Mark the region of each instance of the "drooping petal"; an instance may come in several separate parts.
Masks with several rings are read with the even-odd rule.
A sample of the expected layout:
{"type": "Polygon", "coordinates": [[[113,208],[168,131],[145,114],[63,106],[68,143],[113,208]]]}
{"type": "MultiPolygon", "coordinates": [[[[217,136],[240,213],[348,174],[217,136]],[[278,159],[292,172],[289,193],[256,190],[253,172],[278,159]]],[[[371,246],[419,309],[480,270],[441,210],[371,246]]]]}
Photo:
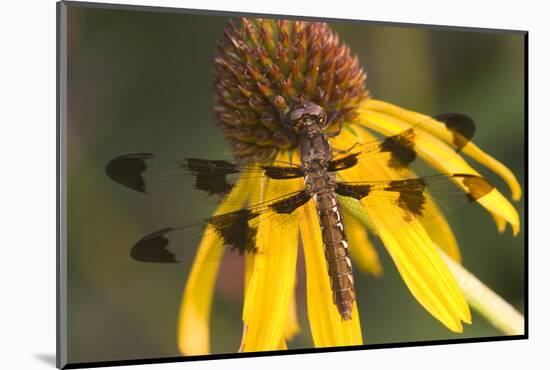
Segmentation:
{"type": "MultiPolygon", "coordinates": [[[[256,239],[256,246],[258,250],[254,259],[253,267],[246,290],[243,311],[243,317],[244,327],[240,350],[244,352],[272,350],[279,349],[284,338],[284,331],[287,321],[291,298],[294,292],[296,275],[297,247],[298,240],[297,225],[294,215],[271,217],[261,214],[256,239]]],[[[290,193],[299,189],[301,179],[284,181],[268,180],[264,199],[271,199],[290,193]]],[[[283,159],[280,154],[277,159],[283,159]]]]}
{"type": "Polygon", "coordinates": [[[254,271],[255,257],[254,255],[251,256],[246,258],[245,261],[245,268],[244,281],[243,296],[243,300],[246,299],[246,294],[248,290],[253,272],[254,271]]]}
{"type": "MultiPolygon", "coordinates": [[[[369,218],[368,223],[372,223],[397,267],[404,281],[413,295],[423,307],[452,331],[461,332],[462,328],[461,320],[469,324],[471,320],[469,308],[463,295],[422,225],[417,219],[413,219],[406,225],[402,225],[398,228],[394,228],[395,217],[399,217],[400,209],[390,200],[379,199],[378,203],[386,201],[385,207],[370,207],[366,197],[361,202],[367,216],[362,216],[354,212],[354,217],[361,219],[369,218]]],[[[376,180],[389,180],[398,178],[397,174],[388,167],[380,163],[368,163],[362,162],[348,170],[341,171],[340,175],[347,181],[376,180]]],[[[349,147],[350,142],[359,138],[344,131],[339,137],[335,139],[335,144],[341,147],[349,147]]],[[[373,137],[365,132],[357,131],[360,141],[372,141],[373,137]]],[[[355,209],[362,209],[359,207],[346,207],[350,210],[355,209]]],[[[343,203],[355,202],[346,198],[343,203]]]]}
{"type": "MultiPolygon", "coordinates": [[[[287,341],[291,341],[297,335],[301,332],[301,328],[299,323],[298,316],[296,300],[296,290],[292,294],[287,317],[284,329],[284,339],[287,341]]],[[[254,263],[255,259],[252,257],[246,259],[245,264],[245,293],[247,288],[250,281],[254,267],[254,263]]]]}
{"type": "MultiPolygon", "coordinates": [[[[427,161],[429,164],[443,173],[480,174],[474,169],[446,143],[426,132],[421,132],[423,145],[419,145],[415,147],[420,157],[427,161]]],[[[410,127],[410,125],[396,117],[373,110],[361,109],[360,114],[361,125],[351,125],[357,131],[365,131],[364,126],[386,135],[395,135],[410,127]]],[[[493,214],[505,219],[509,223],[511,224],[514,235],[518,234],[520,226],[519,215],[516,210],[512,205],[496,188],[492,191],[476,201],[493,214]]],[[[457,184],[467,190],[462,184],[458,183],[457,184]]]]}
{"type": "MultiPolygon", "coordinates": [[[[179,316],[178,345],[180,352],[184,355],[193,355],[206,354],[210,353],[209,328],[210,313],[213,293],[219,265],[220,264],[213,261],[200,265],[194,265],[189,278],[187,281],[179,316]]],[[[204,250],[217,249],[222,245],[222,241],[212,233],[204,238],[199,247],[200,255],[204,250]]]]}
{"type": "Polygon", "coordinates": [[[333,301],[333,295],[330,283],[320,230],[319,222],[314,202],[311,201],[298,209],[300,234],[303,247],[306,267],[307,301],[308,316],[312,336],[315,347],[359,345],[363,343],[360,323],[356,304],[354,303],[351,320],[343,321],[333,301]]]}
{"type": "MultiPolygon", "coordinates": [[[[250,204],[258,204],[264,201],[264,195],[266,188],[267,182],[267,178],[263,177],[259,179],[257,191],[251,192],[248,202],[250,204]]],[[[252,273],[254,270],[255,254],[252,254],[245,259],[245,273],[244,277],[243,298],[245,298],[248,287],[251,279],[252,273]]]]}
{"type": "Polygon", "coordinates": [[[500,233],[504,233],[506,228],[507,223],[506,220],[499,216],[494,214],[490,214],[492,215],[497,227],[497,229],[499,232],[500,233]]]}
{"type": "Polygon", "coordinates": [[[473,143],[471,142],[463,148],[462,152],[496,173],[507,183],[511,191],[513,201],[520,201],[522,194],[522,188],[512,171],[497,160],[479,148],[473,143]]]}
{"type": "MultiPolygon", "coordinates": [[[[457,262],[461,263],[461,256],[459,246],[452,230],[445,217],[436,217],[422,223],[431,240],[438,246],[450,257],[457,262]]],[[[441,213],[437,205],[429,195],[425,206],[427,210],[426,213],[431,214],[441,213]]]]}
{"type": "MultiPolygon", "coordinates": [[[[452,141],[452,137],[442,124],[435,121],[430,121],[428,116],[412,111],[400,107],[386,102],[374,99],[367,99],[362,106],[363,109],[381,112],[395,117],[411,125],[421,122],[425,122],[425,126],[431,134],[449,143],[452,141]]],[[[507,183],[511,191],[513,200],[520,200],[522,193],[522,189],[517,179],[509,169],[501,163],[483,151],[472,142],[469,142],[462,150],[463,153],[471,157],[497,174],[507,183]]]]}
{"type": "MultiPolygon", "coordinates": [[[[209,354],[210,350],[209,324],[212,299],[217,275],[223,251],[221,247],[223,243],[217,233],[211,232],[208,227],[198,249],[191,271],[187,280],[180,308],[178,332],[178,347],[180,352],[185,355],[209,354]]],[[[239,179],[233,189],[216,210],[216,215],[234,210],[244,205],[248,198],[250,189],[257,185],[257,179],[243,178],[239,179]]]]}
{"type": "Polygon", "coordinates": [[[369,239],[367,234],[366,227],[358,222],[346,209],[343,209],[343,218],[347,236],[350,247],[350,251],[352,258],[355,263],[361,270],[369,273],[376,277],[381,277],[383,270],[378,254],[369,239]]]}
{"type": "Polygon", "coordinates": [[[291,298],[289,309],[285,326],[284,331],[284,336],[285,340],[289,341],[293,339],[296,335],[300,333],[301,329],[298,321],[298,317],[296,301],[296,292],[294,288],[291,298]]]}

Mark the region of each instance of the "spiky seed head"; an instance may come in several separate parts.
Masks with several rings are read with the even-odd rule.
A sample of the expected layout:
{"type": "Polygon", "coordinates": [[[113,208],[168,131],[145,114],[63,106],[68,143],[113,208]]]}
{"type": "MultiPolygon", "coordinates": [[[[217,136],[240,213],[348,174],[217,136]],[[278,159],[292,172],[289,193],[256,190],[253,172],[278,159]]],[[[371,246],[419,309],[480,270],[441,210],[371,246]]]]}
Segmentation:
{"type": "Polygon", "coordinates": [[[357,56],[352,56],[348,45],[340,44],[338,37],[326,23],[243,18],[239,23],[229,22],[219,43],[217,52],[214,58],[215,74],[214,88],[216,97],[214,116],[224,135],[231,145],[236,159],[241,162],[273,159],[279,150],[289,149],[296,144],[296,139],[283,125],[282,119],[300,102],[310,101],[323,107],[329,118],[335,113],[346,122],[354,122],[360,102],[369,96],[365,87],[366,73],[360,66],[357,56]]]}

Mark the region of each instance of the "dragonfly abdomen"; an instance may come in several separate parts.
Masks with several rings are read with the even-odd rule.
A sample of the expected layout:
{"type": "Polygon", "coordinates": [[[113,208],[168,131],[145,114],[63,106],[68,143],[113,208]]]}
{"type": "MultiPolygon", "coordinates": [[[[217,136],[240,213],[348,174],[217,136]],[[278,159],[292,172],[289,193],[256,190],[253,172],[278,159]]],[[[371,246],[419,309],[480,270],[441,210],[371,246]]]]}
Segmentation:
{"type": "Polygon", "coordinates": [[[333,301],[342,317],[345,321],[351,319],[351,315],[353,304],[355,300],[355,293],[351,259],[350,258],[348,244],[343,222],[336,197],[333,192],[324,192],[316,194],[317,209],[322,235],[324,251],[327,264],[329,277],[333,294],[333,301]]]}

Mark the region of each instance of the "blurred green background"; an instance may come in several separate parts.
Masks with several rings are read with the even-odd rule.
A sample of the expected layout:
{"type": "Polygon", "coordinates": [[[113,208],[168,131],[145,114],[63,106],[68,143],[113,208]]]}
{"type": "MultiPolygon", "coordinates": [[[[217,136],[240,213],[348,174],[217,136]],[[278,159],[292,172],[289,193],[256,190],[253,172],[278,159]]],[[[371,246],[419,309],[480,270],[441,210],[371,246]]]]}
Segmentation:
{"type": "MultiPolygon", "coordinates": [[[[179,305],[189,266],[144,264],[133,261],[129,255],[130,248],[141,236],[168,224],[210,215],[213,208],[186,203],[197,194],[165,199],[150,198],[111,182],[104,173],[105,164],[116,155],[132,152],[147,151],[184,156],[230,159],[230,153],[220,133],[213,124],[212,57],[228,18],[221,16],[203,16],[137,11],[106,10],[68,7],[68,94],[68,296],[69,362],[77,362],[177,356],[176,336],[179,305]]],[[[359,57],[368,74],[367,85],[373,96],[425,114],[436,114],[451,111],[462,112],[474,117],[478,125],[475,143],[511,168],[524,185],[524,40],[522,35],[389,27],[359,23],[332,22],[331,26],[359,57]]],[[[501,335],[474,312],[473,325],[466,327],[463,334],[453,334],[423,310],[408,291],[384,249],[378,244],[385,270],[381,280],[356,272],[358,299],[365,343],[387,343],[501,335]]],[[[464,265],[522,312],[524,305],[524,227],[515,239],[509,229],[500,236],[490,216],[477,206],[461,208],[448,217],[462,248],[464,265]]],[[[236,352],[240,341],[242,297],[242,266],[223,263],[212,313],[212,350],[218,353],[236,352]]],[[[305,301],[305,275],[300,267],[298,293],[299,313],[302,332],[288,347],[293,348],[311,347],[305,301]]],[[[478,166],[507,196],[510,192],[499,179],[478,166]]],[[[522,201],[516,204],[524,221],[522,201]]]]}

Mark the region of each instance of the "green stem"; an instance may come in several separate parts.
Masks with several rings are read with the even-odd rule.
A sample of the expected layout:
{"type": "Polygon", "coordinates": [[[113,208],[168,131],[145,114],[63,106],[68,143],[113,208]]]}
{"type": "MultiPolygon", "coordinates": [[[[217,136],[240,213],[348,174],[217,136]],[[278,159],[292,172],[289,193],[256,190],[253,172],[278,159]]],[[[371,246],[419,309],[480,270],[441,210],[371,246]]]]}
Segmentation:
{"type": "MultiPolygon", "coordinates": [[[[520,335],[524,334],[524,317],[511,305],[499,296],[461,265],[448,256],[438,247],[440,254],[452,273],[472,308],[478,312],[490,322],[495,327],[504,333],[510,335],[520,335]]],[[[373,227],[368,215],[360,202],[344,197],[339,197],[340,204],[348,210],[357,220],[370,229],[373,227]]]]}
{"type": "Polygon", "coordinates": [[[476,277],[461,265],[448,256],[440,249],[441,255],[454,276],[472,308],[478,312],[490,322],[495,327],[504,333],[510,335],[520,335],[524,334],[524,317],[511,305],[484,284],[476,277]]]}

